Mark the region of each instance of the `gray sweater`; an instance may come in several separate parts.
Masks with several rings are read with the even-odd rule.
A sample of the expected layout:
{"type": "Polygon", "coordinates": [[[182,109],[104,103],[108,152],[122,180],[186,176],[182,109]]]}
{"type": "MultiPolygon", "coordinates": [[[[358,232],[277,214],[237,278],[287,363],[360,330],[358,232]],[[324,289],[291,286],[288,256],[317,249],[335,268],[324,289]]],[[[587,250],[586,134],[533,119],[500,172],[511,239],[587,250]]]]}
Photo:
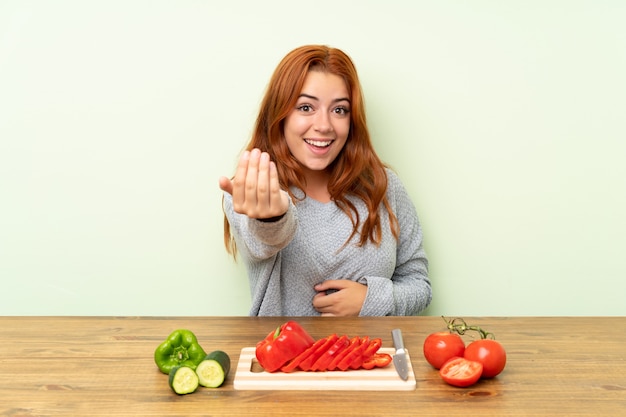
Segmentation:
{"type": "MultiPolygon", "coordinates": [[[[387,170],[388,180],[387,197],[399,223],[400,233],[398,242],[392,235],[386,210],[380,208],[383,236],[380,246],[369,243],[359,248],[357,235],[348,245],[342,248],[352,231],[352,223],[346,214],[340,210],[334,202],[324,203],[308,198],[292,201],[286,214],[277,222],[263,222],[234,212],[231,195],[225,192],[224,207],[239,253],[246,263],[252,297],[251,316],[319,316],[311,303],[315,294],[314,285],[328,279],[349,279],[367,285],[367,294],[360,316],[416,315],[428,306],[432,297],[430,282],[428,278],[428,264],[422,243],[422,232],[415,208],[397,175],[392,170],[387,170]]],[[[361,200],[354,197],[353,202],[359,211],[361,219],[366,218],[367,209],[361,200]]]]}

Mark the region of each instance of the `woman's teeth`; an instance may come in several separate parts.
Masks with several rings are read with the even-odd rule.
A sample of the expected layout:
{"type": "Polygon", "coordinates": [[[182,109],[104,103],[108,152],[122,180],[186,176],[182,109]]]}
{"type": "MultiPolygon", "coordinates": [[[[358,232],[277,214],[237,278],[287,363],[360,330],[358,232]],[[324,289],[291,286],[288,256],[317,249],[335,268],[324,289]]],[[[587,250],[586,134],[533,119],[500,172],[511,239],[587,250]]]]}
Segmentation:
{"type": "Polygon", "coordinates": [[[321,141],[306,139],[304,139],[305,142],[310,145],[317,147],[325,147],[329,146],[332,142],[331,140],[325,141],[321,141]]]}

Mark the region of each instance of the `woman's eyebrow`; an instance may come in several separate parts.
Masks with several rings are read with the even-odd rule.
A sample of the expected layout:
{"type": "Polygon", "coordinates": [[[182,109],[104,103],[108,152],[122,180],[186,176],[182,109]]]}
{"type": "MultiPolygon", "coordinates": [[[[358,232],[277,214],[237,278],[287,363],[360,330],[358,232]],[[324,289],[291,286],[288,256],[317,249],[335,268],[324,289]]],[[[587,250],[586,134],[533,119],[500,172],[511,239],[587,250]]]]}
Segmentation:
{"type": "MultiPolygon", "coordinates": [[[[315,96],[304,93],[303,93],[299,95],[299,98],[303,98],[302,97],[317,101],[320,99],[315,96]]],[[[333,103],[341,102],[342,101],[346,101],[349,103],[350,103],[350,99],[346,97],[341,97],[343,98],[337,98],[332,100],[333,103]]]]}

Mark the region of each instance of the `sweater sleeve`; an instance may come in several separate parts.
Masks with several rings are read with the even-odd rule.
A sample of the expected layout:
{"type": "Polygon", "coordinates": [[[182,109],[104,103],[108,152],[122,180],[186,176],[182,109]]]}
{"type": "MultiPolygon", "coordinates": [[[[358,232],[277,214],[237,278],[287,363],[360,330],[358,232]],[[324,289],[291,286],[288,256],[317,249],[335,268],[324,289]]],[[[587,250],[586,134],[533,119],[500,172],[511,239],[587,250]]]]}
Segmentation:
{"type": "Polygon", "coordinates": [[[415,208],[406,191],[395,174],[387,172],[390,177],[388,197],[399,222],[400,233],[396,253],[396,265],[392,278],[371,276],[365,277],[360,281],[368,285],[368,292],[360,316],[378,316],[391,315],[396,316],[417,315],[431,303],[432,293],[428,272],[428,262],[423,245],[423,232],[415,208]]]}
{"type": "Polygon", "coordinates": [[[237,213],[233,210],[232,197],[229,193],[224,193],[223,207],[227,218],[231,227],[231,231],[236,241],[238,250],[242,251],[251,260],[264,260],[276,255],[282,249],[293,239],[297,229],[297,214],[296,209],[290,198],[289,208],[283,217],[276,221],[266,222],[251,218],[245,215],[237,213]]]}

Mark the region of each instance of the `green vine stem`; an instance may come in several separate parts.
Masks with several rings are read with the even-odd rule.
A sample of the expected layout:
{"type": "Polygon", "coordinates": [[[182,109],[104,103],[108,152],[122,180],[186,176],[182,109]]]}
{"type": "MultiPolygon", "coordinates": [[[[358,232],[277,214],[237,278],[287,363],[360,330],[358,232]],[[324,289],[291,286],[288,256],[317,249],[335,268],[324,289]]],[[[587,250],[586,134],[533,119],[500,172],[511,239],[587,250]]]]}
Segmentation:
{"type": "Polygon", "coordinates": [[[481,339],[485,339],[489,338],[491,339],[495,339],[494,334],[484,330],[478,326],[468,326],[464,319],[460,318],[454,318],[449,320],[442,316],[446,324],[449,331],[454,332],[460,335],[464,335],[468,331],[474,331],[480,334],[481,339]]]}

